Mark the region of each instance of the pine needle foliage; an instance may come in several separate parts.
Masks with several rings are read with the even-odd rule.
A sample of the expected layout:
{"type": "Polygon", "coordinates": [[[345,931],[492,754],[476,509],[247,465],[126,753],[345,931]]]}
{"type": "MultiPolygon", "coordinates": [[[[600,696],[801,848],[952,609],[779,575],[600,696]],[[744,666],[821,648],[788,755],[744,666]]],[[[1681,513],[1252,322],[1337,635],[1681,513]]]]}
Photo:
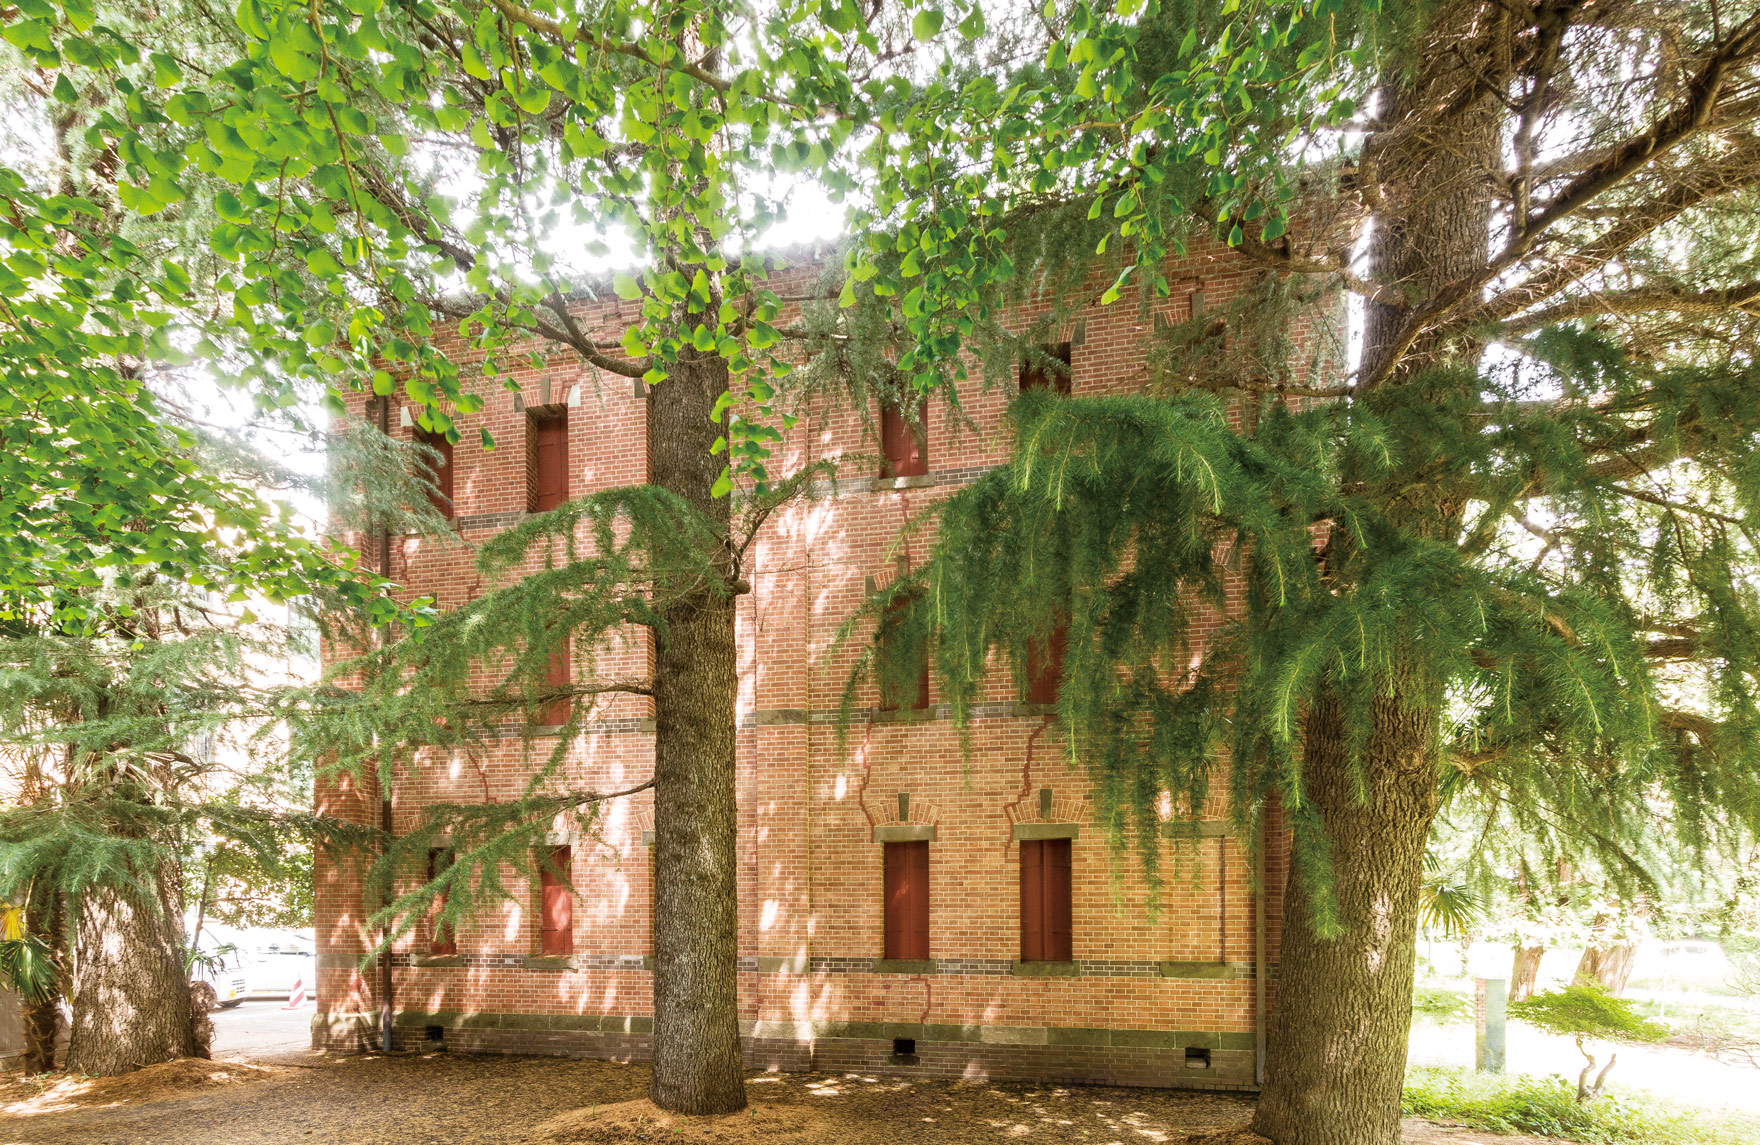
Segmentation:
{"type": "MultiPolygon", "coordinates": [[[[188,945],[179,913],[190,890],[184,871],[207,866],[223,851],[229,872],[263,884],[284,880],[314,844],[356,850],[373,843],[373,832],[303,811],[311,773],[291,764],[275,727],[281,687],[275,677],[291,646],[287,629],[257,621],[242,607],[151,570],[104,576],[99,589],[83,588],[0,626],[0,765],[5,766],[9,798],[0,808],[0,900],[18,903],[29,930],[0,947],[4,973],[38,1005],[68,991],[77,1030],[103,1017],[85,1012],[100,996],[108,969],[97,943],[81,940],[84,927],[103,926],[119,902],[153,922],[129,941],[188,945]]],[[[130,953],[158,965],[184,966],[189,950],[130,953]]]]}
{"type": "Polygon", "coordinates": [[[612,674],[601,661],[643,629],[666,641],[665,608],[674,601],[746,592],[740,569],[746,552],[764,521],[782,505],[811,495],[835,470],[821,462],[759,492],[739,493],[732,523],[716,521],[671,492],[649,484],[594,492],[522,521],[476,548],[476,567],[486,586],[476,598],[432,615],[430,622],[335,658],[319,687],[284,705],[294,758],[382,794],[435,759],[484,758],[500,741],[516,740],[530,770],[516,796],[473,803],[443,802],[423,806],[415,824],[381,843],[367,870],[367,892],[380,907],[369,921],[380,933],[369,959],[421,924],[453,931],[497,904],[523,898],[539,867],[545,834],[562,828],[590,837],[605,800],[645,790],[647,781],[617,793],[577,789],[567,771],[571,752],[608,697],[652,693],[646,671],[612,674]],[[552,683],[555,658],[567,657],[569,684],[552,683]],[[446,851],[446,862],[429,871],[429,855],[446,851]],[[558,709],[567,711],[560,724],[549,721],[558,709]]]}
{"type": "MultiPolygon", "coordinates": [[[[1304,799],[1301,721],[1323,692],[1341,697],[1357,763],[1375,702],[1395,689],[1432,695],[1449,713],[1437,746],[1453,781],[1496,795],[1529,830],[1569,829],[1610,868],[1634,870],[1625,824],[1661,793],[1677,808],[1673,826],[1691,847],[1760,827],[1755,744],[1755,542],[1748,520],[1757,494],[1754,435],[1760,421],[1752,366],[1738,356],[1692,364],[1635,360],[1597,330],[1555,329],[1533,339],[1523,364],[1462,377],[1443,367],[1399,390],[1299,407],[1261,402],[1245,419],[1209,394],[1090,399],[1025,394],[1012,406],[1013,459],[939,508],[934,556],[870,604],[890,644],[930,647],[956,720],[965,722],[989,672],[1005,670],[1021,681],[1030,645],[1069,624],[1058,712],[1070,758],[1095,776],[1097,814],[1117,846],[1133,843],[1153,878],[1163,797],[1195,809],[1220,781],[1244,839],[1274,801],[1295,827],[1296,877],[1309,881],[1325,932],[1327,839],[1304,799]],[[1603,450],[1622,439],[1665,457],[1691,456],[1645,488],[1604,472],[1603,450]],[[1452,523],[1408,510],[1400,487],[1447,488],[1463,508],[1452,523]],[[1224,619],[1224,578],[1239,568],[1240,608],[1224,619]]],[[[844,696],[847,721],[858,676],[886,671],[870,652],[844,696]]]]}

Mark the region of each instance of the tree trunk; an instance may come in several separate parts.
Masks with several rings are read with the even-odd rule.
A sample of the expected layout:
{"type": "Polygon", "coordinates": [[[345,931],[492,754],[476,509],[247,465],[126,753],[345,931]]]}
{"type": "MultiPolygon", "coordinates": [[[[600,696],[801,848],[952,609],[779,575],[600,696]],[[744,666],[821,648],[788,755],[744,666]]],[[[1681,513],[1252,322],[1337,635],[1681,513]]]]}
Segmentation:
{"type": "Polygon", "coordinates": [[[75,937],[71,987],[72,1027],[67,1057],[68,1070],[96,1076],[112,1076],[189,1054],[194,1050],[188,984],[183,962],[181,906],[173,877],[154,878],[157,901],[140,901],[107,888],[88,892],[80,909],[79,926],[75,937]]]}
{"type": "Polygon", "coordinates": [[[1591,980],[1599,983],[1611,994],[1617,996],[1623,995],[1635,960],[1636,946],[1632,944],[1617,944],[1605,947],[1591,945],[1585,949],[1574,976],[1575,980],[1591,980]]]}
{"type": "Polygon", "coordinates": [[[1508,999],[1512,1001],[1526,1000],[1536,992],[1538,972],[1546,949],[1544,945],[1523,946],[1518,944],[1514,951],[1508,999]]]}
{"type": "MultiPolygon", "coordinates": [[[[664,609],[664,631],[657,634],[654,665],[655,767],[654,1031],[650,1098],[664,1109],[687,1114],[718,1114],[746,1106],[737,1006],[736,798],[735,781],[737,675],[733,595],[707,588],[664,609]]],[[[649,481],[680,496],[724,525],[730,518],[730,500],[710,495],[723,463],[710,449],[720,431],[710,414],[729,381],[723,358],[689,353],[651,393],[648,411],[649,481]]],[[[717,555],[725,572],[732,573],[728,553],[717,555]]]]}
{"type": "MultiPolygon", "coordinates": [[[[36,887],[26,903],[26,933],[36,936],[50,945],[58,969],[52,996],[40,1003],[21,998],[20,1012],[24,1042],[24,1071],[28,1076],[49,1072],[56,1068],[57,1041],[64,1025],[60,1002],[66,988],[65,971],[67,961],[65,947],[66,929],[60,923],[62,897],[51,889],[36,887]]],[[[35,776],[27,776],[22,803],[34,802],[38,795],[35,776]]]]}
{"type": "Polygon", "coordinates": [[[1276,1003],[1270,1024],[1265,1080],[1252,1129],[1282,1145],[1391,1145],[1399,1140],[1399,1100],[1406,1058],[1423,879],[1423,854],[1438,801],[1434,755],[1435,709],[1427,704],[1407,706],[1395,697],[1375,701],[1375,732],[1365,752],[1366,797],[1359,796],[1349,760],[1342,713],[1336,700],[1323,701],[1310,714],[1304,729],[1303,776],[1310,808],[1317,813],[1330,843],[1330,870],[1317,888],[1313,872],[1298,872],[1286,896],[1285,927],[1276,1003]],[[1315,930],[1316,893],[1330,890],[1338,932],[1323,938],[1315,930]]]}
{"type": "Polygon", "coordinates": [[[26,1075],[34,1075],[52,1071],[55,1067],[55,1053],[60,1024],[60,1010],[58,999],[42,1003],[22,1002],[20,1008],[25,1046],[23,1068],[26,1075]]]}
{"type": "MultiPolygon", "coordinates": [[[[1416,661],[1382,668],[1366,707],[1347,717],[1336,695],[1318,697],[1304,722],[1301,791],[1325,836],[1303,842],[1326,848],[1323,864],[1295,855],[1266,1069],[1253,1129],[1280,1145],[1394,1145],[1398,1142],[1426,844],[1438,805],[1438,740],[1443,694],[1416,661]],[[1316,896],[1329,887],[1336,929],[1328,937],[1315,932],[1316,896]],[[1348,744],[1361,742],[1361,764],[1352,766],[1348,744]],[[1367,721],[1367,728],[1346,728],[1346,718],[1367,721]]],[[[1415,309],[1484,269],[1491,239],[1491,190],[1501,172],[1501,107],[1481,78],[1494,73],[1508,45],[1501,10],[1492,0],[1461,0],[1430,15],[1428,45],[1413,69],[1400,64],[1377,93],[1376,117],[1358,168],[1374,222],[1369,237],[1369,274],[1387,293],[1366,300],[1358,401],[1375,401],[1374,387],[1406,387],[1403,402],[1451,401],[1476,387],[1471,373],[1484,347],[1475,341],[1446,341],[1411,323],[1415,309]]],[[[1406,536],[1454,544],[1466,505],[1445,477],[1414,489],[1410,473],[1368,469],[1344,475],[1406,536]]],[[[1367,571],[1341,528],[1329,543],[1328,572],[1338,593],[1349,594],[1367,571]]]]}

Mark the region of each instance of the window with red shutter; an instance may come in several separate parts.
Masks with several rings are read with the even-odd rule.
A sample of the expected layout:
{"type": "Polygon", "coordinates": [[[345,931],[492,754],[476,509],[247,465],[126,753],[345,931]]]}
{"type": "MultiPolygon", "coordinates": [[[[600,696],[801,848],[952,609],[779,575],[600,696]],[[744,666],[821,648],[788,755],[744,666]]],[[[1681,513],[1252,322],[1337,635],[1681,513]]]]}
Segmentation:
{"type": "Polygon", "coordinates": [[[916,424],[912,425],[899,408],[891,403],[883,403],[880,412],[880,433],[884,460],[880,477],[885,478],[927,475],[929,471],[927,461],[927,399],[918,401],[916,408],[916,424]]]}
{"type": "MultiPolygon", "coordinates": [[[[572,668],[571,641],[565,637],[561,646],[552,652],[548,664],[545,683],[553,688],[565,687],[573,683],[572,668]]],[[[537,724],[544,726],[559,726],[567,723],[572,713],[572,699],[562,698],[544,705],[539,714],[537,724]]]]}
{"type": "MultiPolygon", "coordinates": [[[[435,899],[430,916],[429,954],[448,955],[457,953],[456,937],[450,928],[441,923],[438,917],[446,904],[447,896],[443,894],[435,899]]],[[[454,854],[448,849],[432,849],[428,852],[427,879],[430,883],[451,866],[454,854]]]]}
{"type": "Polygon", "coordinates": [[[567,880],[571,869],[572,851],[571,846],[563,845],[550,850],[540,868],[540,954],[548,956],[565,956],[573,953],[572,936],[572,895],[567,880]]]}
{"type": "Polygon", "coordinates": [[[909,601],[895,601],[888,609],[882,623],[880,661],[881,710],[894,711],[904,707],[922,709],[930,706],[930,669],[927,647],[908,648],[902,636],[889,630],[890,625],[908,605],[909,601]],[[910,663],[900,663],[908,656],[910,663]]]}
{"type": "Polygon", "coordinates": [[[1057,624],[1047,640],[1032,640],[1028,644],[1026,701],[1032,704],[1049,705],[1057,703],[1061,686],[1064,654],[1067,642],[1067,625],[1057,624]]]}
{"type": "Polygon", "coordinates": [[[422,456],[421,463],[424,473],[429,479],[433,487],[429,492],[429,498],[435,509],[449,520],[455,519],[454,488],[453,444],[444,434],[418,429],[414,433],[414,442],[436,452],[440,457],[422,456]]]}
{"type": "Polygon", "coordinates": [[[929,935],[929,843],[925,841],[884,842],[884,924],[883,955],[885,959],[924,960],[930,958],[929,935]]]}
{"type": "Polygon", "coordinates": [[[1073,957],[1073,933],[1071,839],[1047,839],[1043,840],[1025,840],[1020,843],[1021,933],[1021,960],[1026,961],[1071,961],[1073,957]]]}
{"type": "Polygon", "coordinates": [[[1019,376],[1019,389],[1023,392],[1035,389],[1048,389],[1065,396],[1072,392],[1073,374],[1071,370],[1071,342],[1038,345],[1036,354],[1028,354],[1022,360],[1019,376]]]}
{"type": "Polygon", "coordinates": [[[569,499],[567,423],[566,409],[558,405],[528,410],[527,427],[527,509],[531,512],[543,512],[556,508],[569,499]]]}

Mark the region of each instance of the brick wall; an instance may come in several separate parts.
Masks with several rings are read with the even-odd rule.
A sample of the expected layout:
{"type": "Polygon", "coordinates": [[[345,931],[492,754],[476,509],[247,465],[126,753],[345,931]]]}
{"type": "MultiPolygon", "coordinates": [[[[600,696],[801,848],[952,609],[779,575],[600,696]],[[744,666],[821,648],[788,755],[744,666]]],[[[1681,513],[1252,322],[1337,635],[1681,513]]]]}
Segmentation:
{"type": "MultiPolygon", "coordinates": [[[[1154,914],[1134,855],[1116,856],[1090,817],[1089,786],[1049,716],[1020,703],[1006,671],[991,682],[965,755],[944,709],[862,713],[840,753],[833,720],[853,649],[834,649],[834,635],[876,579],[923,556],[927,535],[893,548],[905,520],[1005,459],[1002,414],[1016,387],[969,388],[960,429],[930,403],[928,477],[878,481],[874,461],[848,463],[830,495],[779,511],[755,543],[750,592],[739,602],[740,1012],[753,1067],[886,1070],[940,1076],[1242,1087],[1253,1083],[1256,897],[1245,851],[1219,827],[1162,843],[1166,883],[1154,914]],[[1069,967],[1020,966],[1016,824],[1073,824],[1074,960],[1069,967]],[[931,966],[881,967],[881,849],[876,830],[900,822],[931,827],[931,966]]],[[[456,957],[426,957],[424,943],[406,938],[393,958],[399,1045],[439,1039],[455,1049],[643,1059],[650,1030],[648,799],[644,794],[608,806],[597,838],[574,844],[574,959],[540,961],[535,892],[461,930],[456,957]]],[[[644,480],[644,401],[630,382],[560,359],[521,376],[523,405],[567,404],[571,496],[644,480]]],[[[358,869],[339,856],[321,856],[316,882],[320,969],[315,1043],[357,1049],[377,1040],[377,972],[356,969],[367,942],[358,869]]],[[[495,391],[482,414],[461,420],[454,487],[461,534],[477,541],[520,519],[525,505],[524,417],[510,392],[495,391]],[[492,453],[479,446],[479,424],[501,443],[492,453]]],[[[394,818],[402,829],[425,803],[510,797],[556,741],[508,736],[480,755],[424,759],[419,774],[399,776],[394,818]]],[[[647,778],[653,748],[648,700],[621,695],[602,703],[567,754],[570,785],[614,790],[647,778]]],[[[1091,313],[1070,337],[1075,395],[1133,392],[1145,378],[1142,347],[1155,318],[1125,303],[1091,313]]],[[[393,579],[456,606],[487,588],[463,547],[410,537],[393,546],[393,579]]],[[[823,459],[880,450],[860,411],[815,405],[778,450],[781,471],[823,459]]],[[[1171,280],[1197,280],[1210,307],[1224,305],[1256,272],[1214,250],[1172,267],[1171,280]]],[[[1286,848],[1270,845],[1265,920],[1274,979],[1286,848]]],[[[632,633],[598,652],[606,676],[646,670],[646,633],[632,633]]],[[[375,798],[327,781],[317,794],[320,810],[376,822],[375,798]]],[[[636,314],[633,303],[582,305],[582,321],[614,335],[636,314]]],[[[1179,291],[1157,309],[1176,322],[1189,317],[1189,293],[1179,291]]]]}

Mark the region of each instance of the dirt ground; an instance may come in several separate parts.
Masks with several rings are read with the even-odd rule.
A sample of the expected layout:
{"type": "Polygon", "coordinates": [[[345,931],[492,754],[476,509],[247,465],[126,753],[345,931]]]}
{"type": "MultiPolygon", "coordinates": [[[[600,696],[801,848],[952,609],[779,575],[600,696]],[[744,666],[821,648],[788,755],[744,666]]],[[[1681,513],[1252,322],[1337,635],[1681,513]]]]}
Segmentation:
{"type": "MultiPolygon", "coordinates": [[[[862,1075],[754,1075],[749,1079],[750,1111],[724,1119],[673,1119],[645,1102],[646,1067],[551,1058],[476,1057],[452,1054],[338,1057],[306,1054],[247,1062],[172,1062],[119,1079],[64,1079],[47,1086],[14,1077],[0,1080],[0,1145],[285,1145],[292,1143],[355,1145],[592,1145],[695,1140],[733,1145],[799,1142],[803,1145],[897,1145],[902,1139],[932,1145],[1027,1145],[1057,1143],[1088,1145],[1247,1145],[1260,1139],[1235,1133],[1250,1117],[1250,1100],[1223,1095],[1128,1089],[935,1082],[862,1075]]],[[[1513,1145],[1522,1139],[1407,1122],[1406,1145],[1513,1145]]]]}

